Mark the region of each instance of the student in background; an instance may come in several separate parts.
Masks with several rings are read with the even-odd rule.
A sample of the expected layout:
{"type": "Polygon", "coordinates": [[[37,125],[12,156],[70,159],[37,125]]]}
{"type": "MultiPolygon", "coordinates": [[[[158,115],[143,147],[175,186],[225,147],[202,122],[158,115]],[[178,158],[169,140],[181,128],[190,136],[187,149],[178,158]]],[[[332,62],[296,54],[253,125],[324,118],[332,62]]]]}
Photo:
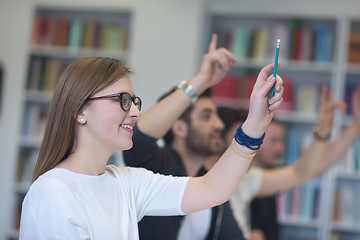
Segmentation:
{"type": "MultiPolygon", "coordinates": [[[[319,112],[319,122],[315,129],[313,143],[301,155],[296,164],[272,169],[262,169],[252,165],[230,200],[234,215],[245,236],[250,239],[273,239],[271,238],[264,238],[264,231],[251,231],[250,224],[250,201],[257,197],[265,197],[274,195],[300,185],[313,178],[318,176],[341,160],[350,146],[352,145],[360,132],[360,87],[357,88],[352,97],[352,103],[353,121],[335,140],[328,142],[327,140],[330,135],[333,124],[335,108],[340,108],[344,113],[346,105],[342,102],[330,101],[328,88],[323,86],[321,94],[321,100],[319,112]]],[[[279,143],[283,137],[283,131],[278,122],[274,121],[267,128],[263,144],[254,158],[254,162],[261,158],[270,158],[270,162],[276,162],[280,154],[284,149],[283,143],[279,143]],[[274,134],[276,148],[271,146],[273,139],[271,130],[279,131],[274,134]]],[[[245,120],[246,110],[239,110],[226,107],[218,107],[218,113],[225,125],[224,134],[224,138],[227,145],[231,144],[231,136],[236,131],[235,127],[245,120]]],[[[209,159],[206,166],[209,170],[216,162],[216,156],[209,159]]],[[[278,224],[271,223],[274,227],[278,224]]]]}
{"type": "MultiPolygon", "coordinates": [[[[277,214],[276,195],[269,196],[266,196],[253,199],[250,204],[250,219],[251,233],[250,238],[251,240],[260,239],[279,239],[279,225],[277,219],[277,214]]],[[[284,138],[284,132],[282,124],[275,120],[266,128],[266,136],[264,139],[264,143],[260,150],[258,156],[255,156],[251,166],[266,169],[272,169],[276,167],[280,158],[285,151],[284,138]],[[256,157],[256,163],[254,161],[256,157]]]]}
{"type": "MultiPolygon", "coordinates": [[[[175,177],[156,174],[144,169],[107,166],[110,156],[116,151],[130,149],[133,145],[132,137],[135,123],[140,116],[141,100],[135,95],[130,78],[130,71],[118,60],[108,58],[96,57],[77,60],[68,66],[61,75],[50,106],[46,128],[34,174],[34,180],[23,201],[20,228],[20,239],[138,239],[138,222],[145,215],[180,215],[213,207],[228,200],[248,168],[255,152],[243,142],[237,141],[222,155],[218,165],[202,177],[175,177]]],[[[282,103],[282,81],[269,76],[273,69],[273,65],[269,65],[261,71],[251,96],[249,115],[241,129],[244,133],[244,139],[259,139],[272,119],[272,113],[267,109],[274,110],[282,103]],[[277,93],[269,100],[266,94],[276,82],[277,93]]],[[[165,133],[171,125],[192,102],[184,90],[176,90],[153,108],[139,122],[139,128],[149,134],[156,128],[155,136],[165,133]]],[[[235,61],[233,55],[224,49],[216,49],[216,44],[211,44],[210,53],[204,56],[198,74],[189,82],[197,94],[201,94],[205,89],[220,81],[235,61]]],[[[255,145],[260,145],[259,141],[254,141],[255,145]]]]}
{"type": "MultiPolygon", "coordinates": [[[[216,112],[216,108],[207,90],[202,93],[197,90],[200,85],[190,82],[199,97],[191,106],[184,104],[181,115],[172,113],[175,103],[164,106],[163,100],[169,98],[167,96],[141,117],[134,129],[134,148],[123,152],[125,164],[134,167],[143,167],[158,173],[179,176],[198,176],[206,173],[203,167],[205,161],[211,155],[223,152],[224,147],[221,135],[223,124],[216,112]],[[158,147],[157,140],[164,137],[165,147],[158,147]],[[152,122],[148,119],[157,119],[152,122]]],[[[229,202],[218,207],[191,214],[184,217],[145,217],[139,224],[140,239],[184,239],[188,240],[195,239],[243,239],[240,231],[229,207],[229,202]]],[[[209,55],[213,55],[216,45],[216,36],[214,36],[209,46],[209,55]]],[[[219,73],[218,78],[223,78],[227,71],[214,65],[219,73]]],[[[262,72],[267,76],[270,65],[262,72]]],[[[283,91],[282,87],[278,85],[277,94],[283,91]]],[[[182,82],[177,88],[183,88],[182,82]]],[[[200,86],[205,89],[210,85],[200,86]]],[[[217,51],[228,51],[221,48],[217,51]]],[[[185,89],[191,95],[191,90],[185,89]]],[[[174,91],[178,93],[179,89],[174,91]]]]}

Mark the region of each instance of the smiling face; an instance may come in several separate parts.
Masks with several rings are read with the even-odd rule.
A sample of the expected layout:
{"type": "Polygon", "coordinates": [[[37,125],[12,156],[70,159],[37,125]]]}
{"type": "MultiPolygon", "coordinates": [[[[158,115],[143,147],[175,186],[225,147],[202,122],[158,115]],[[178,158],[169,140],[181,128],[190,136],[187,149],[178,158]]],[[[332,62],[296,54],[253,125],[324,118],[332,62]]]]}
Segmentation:
{"type": "MultiPolygon", "coordinates": [[[[86,124],[83,125],[86,129],[84,134],[90,146],[97,147],[101,146],[112,151],[125,150],[130,149],[133,145],[132,141],[133,129],[135,122],[140,117],[140,112],[133,103],[129,111],[125,111],[121,108],[118,96],[113,98],[98,99],[91,101],[87,104],[79,115],[79,120],[82,117],[86,119],[86,124]]],[[[107,87],[96,93],[91,97],[98,97],[117,93],[126,92],[133,96],[134,96],[133,88],[129,77],[124,77],[107,87]]]]}
{"type": "Polygon", "coordinates": [[[190,118],[191,123],[188,127],[187,135],[185,141],[186,146],[191,152],[205,156],[208,156],[222,152],[224,147],[224,144],[221,133],[224,127],[223,123],[217,114],[216,107],[210,98],[203,97],[197,100],[191,113],[190,118]]]}

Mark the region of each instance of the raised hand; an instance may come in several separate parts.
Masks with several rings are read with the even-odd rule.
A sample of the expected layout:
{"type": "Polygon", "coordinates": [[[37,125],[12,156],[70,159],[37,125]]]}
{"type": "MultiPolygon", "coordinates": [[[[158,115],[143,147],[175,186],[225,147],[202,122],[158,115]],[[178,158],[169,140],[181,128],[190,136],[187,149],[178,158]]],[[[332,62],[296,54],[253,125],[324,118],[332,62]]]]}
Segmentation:
{"type": "Polygon", "coordinates": [[[253,137],[260,137],[264,132],[269,123],[271,122],[273,115],[272,111],[279,107],[283,100],[282,96],[284,89],[282,85],[283,81],[280,76],[277,75],[276,80],[271,74],[275,64],[271,64],[264,67],[259,74],[256,82],[253,88],[250,99],[249,113],[246,121],[243,126],[243,130],[246,134],[247,131],[253,133],[253,137]],[[275,92],[274,96],[270,99],[268,99],[268,94],[274,83],[275,85],[275,92]]]}
{"type": "Polygon", "coordinates": [[[223,48],[216,49],[217,43],[217,35],[213,33],[212,39],[210,43],[208,53],[203,56],[202,62],[199,71],[195,77],[189,82],[195,89],[200,89],[197,91],[202,91],[211,86],[221,81],[225,76],[229,70],[232,65],[237,61],[233,54],[229,51],[227,49],[223,48]]]}
{"type": "MultiPolygon", "coordinates": [[[[317,126],[318,127],[317,132],[317,134],[321,137],[325,138],[330,135],[333,126],[334,116],[334,112],[336,109],[340,109],[344,114],[346,109],[346,105],[344,102],[331,100],[328,87],[329,86],[323,85],[321,90],[321,94],[319,112],[319,122],[317,126]]],[[[360,122],[360,117],[359,119],[359,124],[360,122]]],[[[358,111],[360,112],[360,108],[358,111]]]]}

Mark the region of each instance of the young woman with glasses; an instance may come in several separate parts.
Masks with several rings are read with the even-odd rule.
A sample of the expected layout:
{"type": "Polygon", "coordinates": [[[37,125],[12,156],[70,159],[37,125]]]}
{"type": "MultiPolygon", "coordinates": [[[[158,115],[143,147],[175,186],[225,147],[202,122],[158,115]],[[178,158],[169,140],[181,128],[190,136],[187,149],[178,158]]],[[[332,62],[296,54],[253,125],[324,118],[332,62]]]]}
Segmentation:
{"type": "MultiPolygon", "coordinates": [[[[140,168],[118,167],[107,165],[108,159],[114,152],[131,148],[133,131],[136,120],[140,117],[141,99],[135,95],[130,78],[130,71],[118,60],[97,57],[81,59],[69,65],[61,75],[53,97],[48,115],[48,120],[35,171],[34,181],[23,202],[20,230],[20,239],[139,239],[137,224],[144,215],[179,215],[212,207],[228,200],[248,168],[255,151],[237,142],[223,154],[217,165],[203,177],[196,178],[163,176],[140,168]]],[[[204,56],[199,72],[187,85],[187,89],[178,89],[151,109],[166,111],[168,119],[151,119],[161,124],[165,121],[164,132],[171,124],[170,119],[176,120],[183,111],[191,104],[190,97],[201,94],[204,90],[220,81],[225,75],[236,60],[232,54],[223,48],[216,49],[216,35],[214,35],[209,48],[209,53],[204,56]]],[[[273,117],[271,111],[279,106],[282,101],[282,79],[269,77],[274,65],[269,65],[260,72],[251,97],[249,115],[242,127],[243,132],[249,137],[260,138],[273,117]],[[274,97],[268,101],[267,93],[275,82],[277,91],[274,97]]]]}

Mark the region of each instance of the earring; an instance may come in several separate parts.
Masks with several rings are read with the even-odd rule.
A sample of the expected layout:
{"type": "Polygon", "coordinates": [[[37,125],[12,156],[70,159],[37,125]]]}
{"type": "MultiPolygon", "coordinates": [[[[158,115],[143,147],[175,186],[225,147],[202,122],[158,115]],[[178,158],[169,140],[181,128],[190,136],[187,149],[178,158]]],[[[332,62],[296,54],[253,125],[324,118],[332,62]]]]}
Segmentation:
{"type": "Polygon", "coordinates": [[[84,123],[85,120],[82,118],[80,120],[81,123],[84,123]]]}

